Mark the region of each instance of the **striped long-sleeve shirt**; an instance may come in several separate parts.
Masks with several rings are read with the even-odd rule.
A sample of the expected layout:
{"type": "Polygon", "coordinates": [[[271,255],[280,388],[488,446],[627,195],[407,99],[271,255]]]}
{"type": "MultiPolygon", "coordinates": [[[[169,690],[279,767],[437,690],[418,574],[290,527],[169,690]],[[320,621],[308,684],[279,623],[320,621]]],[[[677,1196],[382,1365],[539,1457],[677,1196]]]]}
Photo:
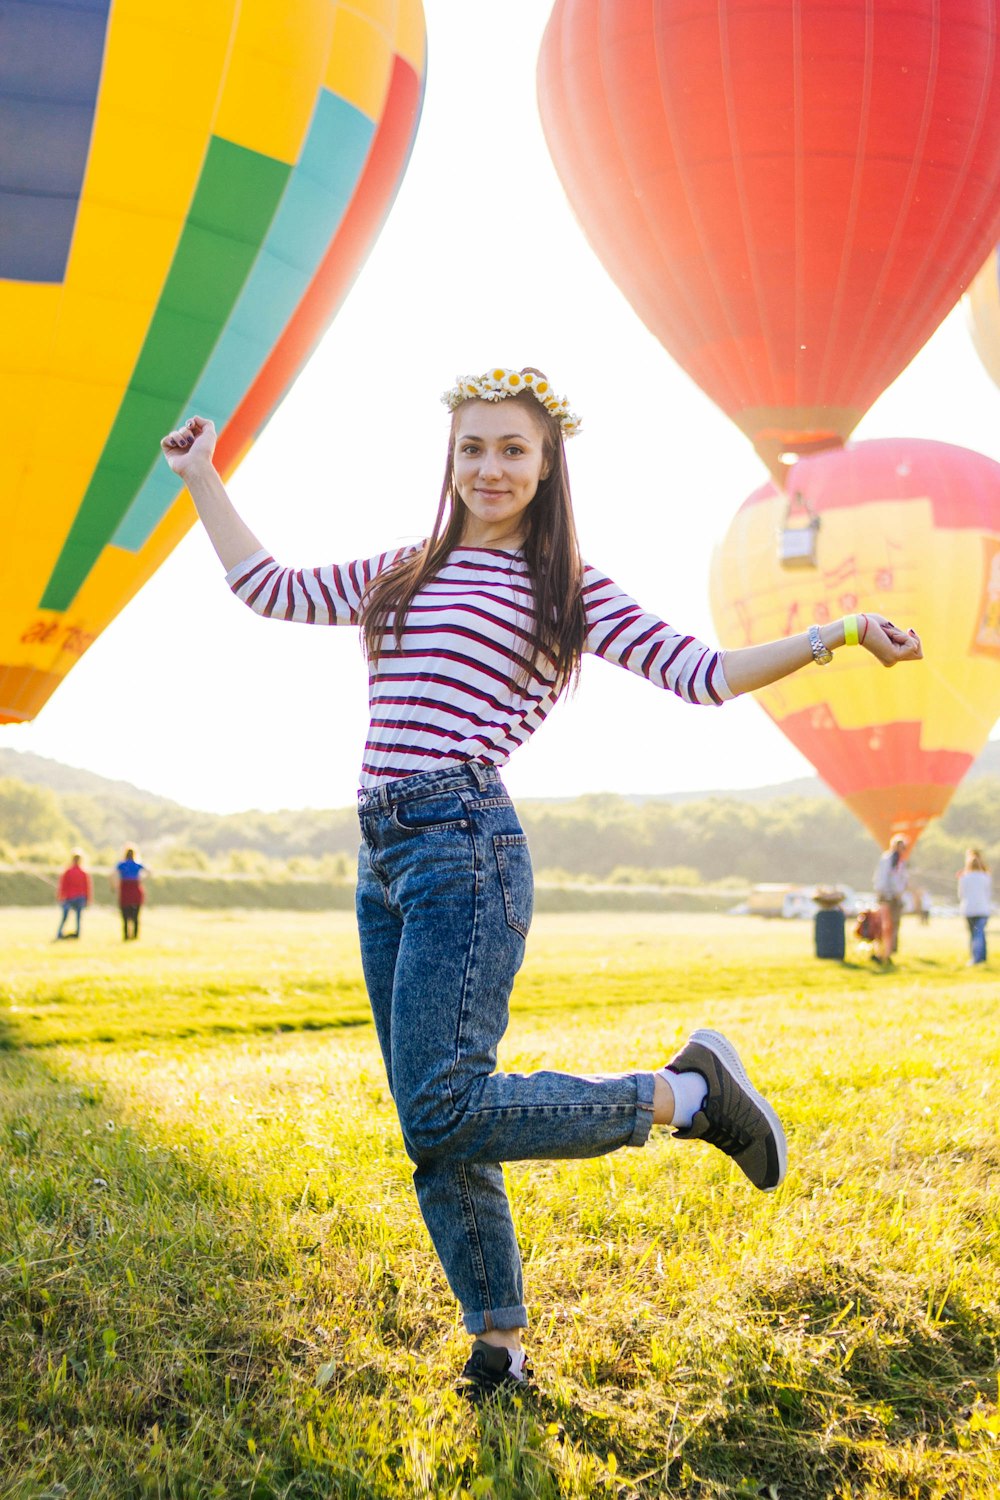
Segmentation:
{"type": "MultiPolygon", "coordinates": [[[[526,562],[520,552],[463,546],[451,552],[438,573],[413,599],[399,648],[391,635],[369,673],[370,723],[361,772],[361,786],[476,759],[499,767],[539,727],[556,702],[556,672],[547,660],[529,661],[533,598],[526,562]]],[[[719,653],[647,612],[600,571],[585,565],[582,587],[587,626],[586,651],[618,664],[695,704],[718,704],[734,695],[726,682],[719,653]]],[[[296,570],[281,566],[261,550],[230,571],[226,578],[236,595],[259,614],[286,620],[327,625],[358,624],[362,596],[373,578],[406,552],[402,549],[343,564],[296,570]]]]}

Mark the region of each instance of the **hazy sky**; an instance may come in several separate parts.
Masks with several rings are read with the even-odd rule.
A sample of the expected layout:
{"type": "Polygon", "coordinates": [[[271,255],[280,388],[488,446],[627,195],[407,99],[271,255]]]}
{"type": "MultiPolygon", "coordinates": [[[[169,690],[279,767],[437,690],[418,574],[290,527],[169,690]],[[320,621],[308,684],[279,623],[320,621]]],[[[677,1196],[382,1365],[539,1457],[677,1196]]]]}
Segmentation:
{"type": "MultiPolygon", "coordinates": [[[[351,559],[426,533],[440,489],[448,419],[438,396],[459,374],[501,364],[541,366],[585,422],[568,449],[583,554],[670,622],[713,640],[707,585],[711,553],[741,503],[767,476],[748,443],[666,355],[604,273],[568,208],[541,134],[534,94],[535,61],[549,7],[540,0],[425,0],[430,57],[424,113],[407,176],[379,242],[318,352],[232,482],[234,499],[264,542],[282,561],[302,566],[351,559]]],[[[230,596],[207,538],[197,528],[89,652],[31,726],[0,726],[0,742],[131,781],[193,806],[214,810],[344,805],[353,800],[366,722],[366,680],[356,633],[262,621],[230,596]]],[[[507,783],[519,796],[750,786],[808,773],[810,767],[750,699],[715,710],[691,708],[619,670],[590,658],[579,691],[510,762],[507,783]]],[[[980,365],[957,311],[862,423],[856,438],[915,435],[963,444],[1000,459],[1000,395],[980,365]]]]}

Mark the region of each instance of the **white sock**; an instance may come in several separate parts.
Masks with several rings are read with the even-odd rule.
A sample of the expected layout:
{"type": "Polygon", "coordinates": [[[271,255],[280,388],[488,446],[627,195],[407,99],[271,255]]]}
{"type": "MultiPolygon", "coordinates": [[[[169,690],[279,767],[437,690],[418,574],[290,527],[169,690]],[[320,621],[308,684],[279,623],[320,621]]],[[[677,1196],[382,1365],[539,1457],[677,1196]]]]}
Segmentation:
{"type": "Polygon", "coordinates": [[[671,1124],[675,1129],[685,1129],[690,1127],[697,1112],[702,1108],[708,1093],[708,1083],[703,1074],[694,1070],[688,1070],[677,1072],[669,1068],[663,1068],[656,1071],[670,1085],[674,1098],[674,1112],[671,1124]]]}
{"type": "Polygon", "coordinates": [[[524,1380],[524,1368],[526,1361],[526,1352],[523,1348],[518,1350],[508,1349],[508,1353],[511,1361],[508,1372],[510,1376],[518,1380],[524,1380]]]}

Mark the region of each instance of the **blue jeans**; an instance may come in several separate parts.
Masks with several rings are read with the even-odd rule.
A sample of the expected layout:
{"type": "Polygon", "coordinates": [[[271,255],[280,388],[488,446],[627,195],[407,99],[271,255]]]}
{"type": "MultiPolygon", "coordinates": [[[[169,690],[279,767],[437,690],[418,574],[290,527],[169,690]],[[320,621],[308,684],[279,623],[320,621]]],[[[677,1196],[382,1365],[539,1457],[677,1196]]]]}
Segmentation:
{"type": "Polygon", "coordinates": [[[79,936],[81,927],[81,914],[87,903],[86,897],[65,899],[62,903],[62,911],[59,926],[57,932],[57,938],[62,937],[67,918],[72,911],[75,915],[76,927],[72,936],[79,936]]]}
{"type": "Polygon", "coordinates": [[[357,909],[365,977],[379,1040],[424,1220],[471,1334],[526,1326],[521,1264],[500,1162],[517,1159],[587,1157],[646,1142],[652,1122],[653,1073],[645,1072],[613,1077],[579,1077],[547,1070],[523,1075],[495,1072],[497,1047],[508,1025],[510,991],[521,963],[532,912],[533,882],[527,842],[496,769],[475,763],[406,777],[358,794],[361,828],[357,909]]]}
{"type": "Polygon", "coordinates": [[[973,964],[984,963],[987,957],[986,942],[986,929],[988,916],[967,916],[970,938],[971,960],[973,964]]]}

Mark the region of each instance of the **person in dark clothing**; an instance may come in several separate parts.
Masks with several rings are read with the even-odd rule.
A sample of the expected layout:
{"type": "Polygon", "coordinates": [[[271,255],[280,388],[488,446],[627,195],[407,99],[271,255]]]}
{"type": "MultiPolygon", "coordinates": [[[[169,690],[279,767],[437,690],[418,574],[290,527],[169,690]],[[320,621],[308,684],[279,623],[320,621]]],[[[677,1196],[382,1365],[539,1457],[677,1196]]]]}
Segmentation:
{"type": "Polygon", "coordinates": [[[117,864],[111,887],[116,890],[123,923],[123,940],[137,939],[139,927],[139,911],[145,900],[143,882],[147,868],[136,860],[134,847],[127,847],[124,852],[123,859],[117,864]]]}

